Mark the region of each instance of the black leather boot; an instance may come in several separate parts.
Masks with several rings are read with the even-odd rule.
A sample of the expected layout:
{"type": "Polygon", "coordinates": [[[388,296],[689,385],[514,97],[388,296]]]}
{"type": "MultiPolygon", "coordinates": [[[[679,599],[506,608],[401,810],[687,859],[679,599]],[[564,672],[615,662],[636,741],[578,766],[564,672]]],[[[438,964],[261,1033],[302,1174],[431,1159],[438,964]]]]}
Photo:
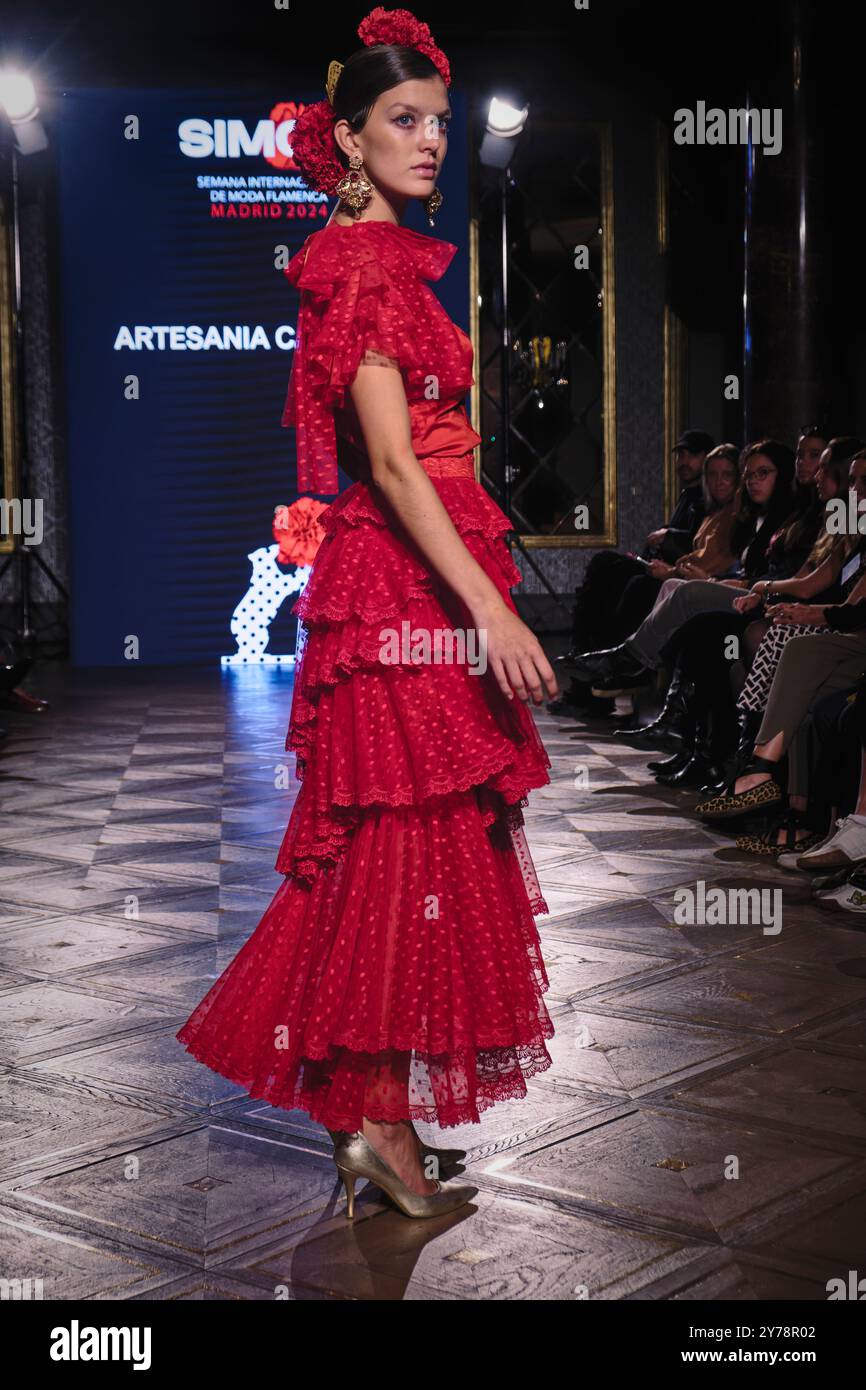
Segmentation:
{"type": "Polygon", "coordinates": [[[731,785],[731,774],[729,770],[734,764],[736,733],[729,706],[720,706],[717,702],[710,712],[711,732],[707,735],[703,751],[707,768],[707,777],[700,789],[707,797],[720,794],[731,785]]]}
{"type": "Polygon", "coordinates": [[[655,772],[655,779],[660,785],[671,786],[678,786],[694,760],[696,743],[698,735],[697,701],[694,687],[690,682],[688,691],[684,691],[684,708],[678,725],[681,742],[679,751],[671,758],[657,764],[652,763],[648,766],[655,772]]]}
{"type": "Polygon", "coordinates": [[[685,766],[691,759],[693,751],[690,746],[682,746],[673,754],[667,758],[651,760],[647,763],[648,770],[655,774],[661,773],[666,774],[675,773],[685,766]]]}
{"type": "Polygon", "coordinates": [[[686,680],[680,663],[676,663],[662,708],[656,719],[644,726],[614,731],[612,737],[625,739],[639,746],[657,747],[679,747],[683,720],[695,688],[690,681],[686,680]]]}
{"type": "Polygon", "coordinates": [[[630,653],[624,643],[616,647],[581,654],[569,653],[563,658],[562,665],[579,680],[592,682],[593,689],[610,684],[612,688],[618,682],[631,688],[647,683],[652,680],[654,673],[648,671],[630,653]]]}
{"type": "Polygon", "coordinates": [[[699,789],[704,796],[709,797],[719,795],[729,787],[730,779],[723,765],[716,760],[712,759],[707,770],[705,779],[699,789]]]}
{"type": "Polygon", "coordinates": [[[696,740],[692,774],[697,780],[693,783],[706,795],[710,795],[725,788],[727,781],[725,770],[726,754],[715,731],[715,722],[708,710],[707,717],[700,720],[696,740]]]}
{"type": "Polygon", "coordinates": [[[700,730],[697,726],[694,733],[684,744],[683,752],[676,765],[671,771],[657,774],[655,779],[659,784],[672,787],[697,787],[703,779],[704,762],[699,750],[700,730]]]}
{"type": "Polygon", "coordinates": [[[739,737],[733,766],[726,783],[727,787],[732,790],[734,782],[740,777],[753,756],[755,741],[763,719],[763,711],[738,710],[739,737]]]}
{"type": "Polygon", "coordinates": [[[658,776],[657,780],[667,786],[700,788],[707,782],[717,780],[722,775],[720,770],[712,763],[709,750],[709,720],[703,711],[696,722],[694,737],[692,743],[691,755],[683,765],[670,773],[658,776]]]}

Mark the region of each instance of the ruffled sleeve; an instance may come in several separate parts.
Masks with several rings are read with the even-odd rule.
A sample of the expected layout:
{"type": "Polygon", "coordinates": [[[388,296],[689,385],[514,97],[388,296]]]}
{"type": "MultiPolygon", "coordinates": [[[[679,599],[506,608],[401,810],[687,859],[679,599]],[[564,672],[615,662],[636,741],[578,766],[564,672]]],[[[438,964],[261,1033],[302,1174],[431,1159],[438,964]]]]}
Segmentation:
{"type": "Polygon", "coordinates": [[[433,294],[421,281],[421,277],[439,278],[457,248],[402,228],[367,223],[367,228],[324,228],[310,236],[286,268],[286,276],[301,292],[296,347],[281,424],[296,429],[297,491],[332,494],[338,491],[337,446],[334,411],[344,409],[348,390],[361,363],[397,367],[402,373],[408,399],[423,397],[424,384],[436,374],[440,390],[466,390],[472,384],[471,371],[466,385],[458,354],[448,351],[440,362],[428,339],[436,311],[445,319],[445,334],[452,325],[433,294]]]}

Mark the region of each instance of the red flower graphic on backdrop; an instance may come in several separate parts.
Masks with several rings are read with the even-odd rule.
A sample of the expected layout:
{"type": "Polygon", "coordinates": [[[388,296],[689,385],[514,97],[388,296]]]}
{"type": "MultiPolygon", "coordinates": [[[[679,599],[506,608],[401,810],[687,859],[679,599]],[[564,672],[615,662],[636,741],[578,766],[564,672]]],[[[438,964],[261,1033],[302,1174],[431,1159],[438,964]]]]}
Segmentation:
{"type": "Polygon", "coordinates": [[[318,522],[318,517],[330,505],[307,497],[302,497],[290,506],[280,505],[275,508],[273,527],[273,535],[280,548],[277,560],[279,564],[292,564],[303,567],[311,564],[326,533],[318,522]]]}
{"type": "MultiPolygon", "coordinates": [[[[287,102],[278,102],[269,113],[269,117],[277,126],[285,121],[294,120],[306,109],[306,103],[289,101],[287,102]]],[[[293,158],[283,154],[280,150],[276,149],[273,156],[265,156],[269,164],[278,169],[300,172],[297,164],[293,158]]]]}

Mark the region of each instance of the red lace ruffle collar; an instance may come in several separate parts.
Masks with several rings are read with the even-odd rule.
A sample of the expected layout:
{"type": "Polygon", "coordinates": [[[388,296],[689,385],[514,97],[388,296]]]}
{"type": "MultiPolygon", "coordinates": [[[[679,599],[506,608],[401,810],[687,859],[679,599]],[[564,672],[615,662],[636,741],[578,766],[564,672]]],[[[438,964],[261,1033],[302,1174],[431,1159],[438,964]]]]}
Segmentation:
{"type": "Polygon", "coordinates": [[[435,282],[442,277],[456,254],[457,246],[398,224],[377,220],[368,220],[345,225],[332,222],[310,234],[286,269],[286,274],[290,281],[299,288],[315,288],[314,279],[303,275],[311,242],[323,250],[327,239],[334,238],[346,240],[350,244],[360,238],[366,239],[376,247],[376,254],[386,265],[396,260],[404,267],[411,266],[419,278],[435,282]]]}

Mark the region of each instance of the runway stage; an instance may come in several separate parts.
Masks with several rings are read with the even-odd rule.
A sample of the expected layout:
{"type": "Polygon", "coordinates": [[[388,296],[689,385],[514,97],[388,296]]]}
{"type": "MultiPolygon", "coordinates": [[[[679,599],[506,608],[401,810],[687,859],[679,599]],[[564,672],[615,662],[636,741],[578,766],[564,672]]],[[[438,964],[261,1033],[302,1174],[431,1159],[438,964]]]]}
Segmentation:
{"type": "Polygon", "coordinates": [[[174,1032],[257,923],[279,882],[272,866],[298,784],[274,789],[289,715],[292,673],[282,670],[67,672],[40,667],[38,687],[54,704],[41,718],[3,712],[10,737],[0,758],[0,1019],[4,1095],[0,1177],[1,1275],[42,1277],[45,1299],[273,1299],[278,1285],[293,1299],[472,1299],[827,1300],[826,1282],[862,1265],[866,1178],[864,1051],[866,920],[814,904],[801,878],[739,854],[690,815],[694,797],[655,786],[639,751],[613,745],[605,726],[538,714],[553,766],[553,784],[532,796],[526,827],[551,915],[537,919],[551,979],[552,1068],[530,1081],[528,1098],[487,1110],[481,1125],[446,1131],[445,1142],[468,1147],[466,1175],[480,1190],[472,1204],[441,1220],[410,1222],[365,1187],[349,1224],[326,1133],[303,1114],[276,1111],[208,1071],[176,1042],[174,1032]],[[783,890],[783,926],[677,924],[675,893],[698,883],[783,890]]]}

